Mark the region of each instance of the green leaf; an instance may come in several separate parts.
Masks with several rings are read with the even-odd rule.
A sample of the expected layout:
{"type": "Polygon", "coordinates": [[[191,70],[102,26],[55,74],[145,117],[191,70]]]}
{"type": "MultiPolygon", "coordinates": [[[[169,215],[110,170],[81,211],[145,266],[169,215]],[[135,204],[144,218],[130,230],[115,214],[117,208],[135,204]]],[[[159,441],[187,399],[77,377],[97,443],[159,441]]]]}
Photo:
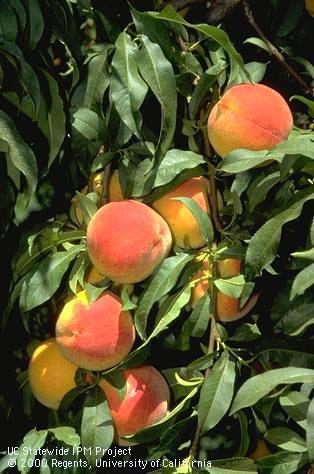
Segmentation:
{"type": "Polygon", "coordinates": [[[195,421],[195,414],[186,418],[175,423],[171,426],[161,433],[159,445],[154,447],[150,450],[149,456],[149,460],[158,460],[162,458],[162,456],[170,452],[176,452],[180,444],[180,439],[183,433],[184,433],[191,429],[195,421]]]}
{"type": "Polygon", "coordinates": [[[26,312],[42,304],[50,298],[56,291],[61,283],[61,280],[73,259],[84,249],[84,245],[77,245],[66,251],[62,251],[46,257],[28,273],[26,278],[24,281],[20,297],[20,307],[23,312],[26,312]]]}
{"type": "Polygon", "coordinates": [[[230,415],[244,408],[252,406],[268,394],[279,385],[284,384],[289,385],[299,383],[310,383],[314,382],[314,370],[307,369],[296,367],[287,367],[285,368],[275,369],[255,376],[246,381],[240,388],[235,397],[230,413],[230,415]]]}
{"type": "Polygon", "coordinates": [[[58,426],[60,427],[53,428],[49,428],[49,432],[52,433],[57,440],[71,446],[76,447],[80,445],[80,437],[76,432],[74,428],[69,426],[58,426]]]}
{"type": "Polygon", "coordinates": [[[314,304],[304,304],[290,310],[285,314],[283,318],[278,324],[279,328],[282,324],[284,333],[291,336],[296,336],[301,334],[310,326],[314,324],[314,304]]]}
{"type": "Polygon", "coordinates": [[[81,427],[81,433],[82,447],[86,448],[85,455],[87,459],[92,466],[96,465],[97,460],[103,456],[103,450],[107,450],[112,444],[114,432],[111,416],[103,390],[99,387],[95,386],[89,392],[84,403],[81,427]],[[96,452],[96,448],[101,448],[101,452],[96,452]]]}
{"type": "Polygon", "coordinates": [[[193,370],[204,370],[211,366],[212,366],[213,362],[218,353],[216,352],[212,352],[214,353],[207,354],[195,360],[188,365],[187,368],[193,370]]]}
{"type": "Polygon", "coordinates": [[[146,290],[140,299],[137,310],[136,310],[134,319],[137,331],[142,339],[146,339],[146,326],[149,313],[153,305],[173,288],[181,272],[187,263],[193,259],[192,255],[182,253],[182,254],[165,259],[159,267],[157,271],[150,279],[146,290]]]}
{"type": "Polygon", "coordinates": [[[77,155],[88,162],[96,156],[100,148],[105,141],[106,132],[104,121],[94,112],[85,108],[80,108],[73,114],[72,133],[72,147],[77,155]]]}
{"type": "Polygon", "coordinates": [[[260,471],[264,474],[293,474],[300,471],[304,465],[308,463],[308,458],[306,454],[298,453],[291,453],[284,451],[276,454],[259,459],[257,462],[260,471]]]}
{"type": "Polygon", "coordinates": [[[182,308],[186,306],[190,299],[191,293],[191,289],[189,286],[182,289],[175,297],[171,299],[171,303],[163,313],[159,314],[159,320],[153,330],[150,336],[150,339],[156,337],[159,333],[168,328],[168,327],[180,314],[182,308]]]}
{"type": "Polygon", "coordinates": [[[272,363],[276,362],[282,366],[291,366],[305,368],[312,368],[314,365],[314,355],[310,353],[286,349],[267,349],[258,353],[256,358],[260,359],[262,363],[266,364],[266,366],[270,368],[272,363]]]}
{"type": "Polygon", "coordinates": [[[211,39],[218,43],[239,65],[245,72],[243,60],[241,56],[236,50],[232,44],[226,32],[219,28],[205,24],[192,24],[184,20],[182,16],[176,12],[172,6],[165,7],[160,14],[154,14],[154,18],[162,20],[167,20],[171,24],[176,24],[183,25],[187,27],[195,30],[199,32],[203,38],[211,39]]]}
{"type": "Polygon", "coordinates": [[[227,295],[233,298],[239,298],[243,290],[245,284],[245,280],[243,275],[240,275],[232,277],[223,279],[214,279],[213,281],[218,290],[227,295]]]}
{"type": "Polygon", "coordinates": [[[200,231],[201,235],[205,242],[209,245],[213,242],[214,236],[214,232],[211,220],[207,213],[200,207],[198,203],[191,198],[181,197],[173,198],[173,199],[181,202],[188,208],[195,218],[199,226],[200,231]]]}
{"type": "Polygon", "coordinates": [[[0,9],[1,13],[0,18],[0,28],[1,36],[6,40],[14,43],[16,40],[18,32],[18,28],[17,19],[14,10],[8,1],[4,0],[0,0],[0,9]]]}
{"type": "Polygon", "coordinates": [[[177,149],[173,149],[168,151],[158,166],[157,169],[154,185],[156,187],[162,186],[169,183],[175,179],[181,172],[185,170],[194,168],[198,166],[206,163],[202,156],[191,151],[186,151],[177,149]]]}
{"type": "Polygon", "coordinates": [[[34,195],[37,183],[37,165],[35,155],[31,149],[23,140],[15,126],[11,118],[2,111],[0,111],[0,133],[1,139],[8,143],[9,149],[6,155],[7,159],[10,160],[14,167],[18,170],[25,176],[28,187],[28,193],[29,197],[34,195]]]}
{"type": "Polygon", "coordinates": [[[66,127],[65,129],[66,120],[63,101],[60,95],[58,84],[52,76],[42,69],[43,74],[47,82],[48,88],[48,92],[42,95],[38,115],[38,125],[47,138],[50,145],[48,167],[49,168],[58,154],[65,137],[66,127]]]}
{"type": "Polygon", "coordinates": [[[200,398],[198,406],[198,417],[201,428],[201,433],[205,433],[219,423],[219,422],[227,412],[231,403],[233,395],[235,378],[235,364],[229,357],[228,353],[224,352],[218,361],[214,365],[206,377],[203,383],[200,394],[200,398]]]}
{"type": "Polygon", "coordinates": [[[133,303],[131,299],[130,300],[129,292],[127,287],[123,287],[123,289],[120,298],[121,296],[122,306],[122,310],[126,311],[128,310],[132,310],[136,308],[137,308],[137,304],[133,303]]]}
{"type": "Polygon", "coordinates": [[[41,38],[44,30],[44,20],[38,0],[33,0],[29,3],[27,0],[23,0],[24,4],[28,11],[27,31],[29,39],[29,43],[30,49],[34,49],[41,38]]]}
{"type": "Polygon", "coordinates": [[[248,420],[244,412],[240,411],[239,411],[237,415],[238,420],[239,420],[241,436],[241,440],[240,445],[234,457],[238,457],[245,456],[249,448],[250,441],[249,434],[248,424],[248,420]]]}
{"type": "Polygon", "coordinates": [[[306,416],[307,418],[307,413],[310,401],[302,392],[294,391],[290,391],[287,395],[281,396],[279,400],[281,406],[290,417],[300,426],[305,430],[307,426],[306,416]]]}
{"type": "Polygon", "coordinates": [[[9,2],[14,10],[15,10],[15,13],[19,21],[20,27],[23,30],[25,30],[27,20],[25,7],[23,5],[22,0],[9,0],[9,2]]]}
{"type": "Polygon", "coordinates": [[[97,194],[95,193],[90,193],[86,195],[83,194],[79,192],[75,192],[79,200],[80,206],[84,216],[84,220],[86,224],[87,225],[88,225],[91,219],[98,209],[97,206],[97,194]]]}
{"type": "Polygon", "coordinates": [[[211,87],[216,80],[218,75],[226,68],[226,64],[224,61],[220,61],[220,62],[207,69],[201,77],[196,86],[192,94],[191,99],[189,103],[189,113],[191,120],[197,116],[200,106],[206,98],[209,93],[211,87]]]}
{"type": "Polygon", "coordinates": [[[232,457],[234,458],[217,460],[215,459],[212,463],[213,467],[208,467],[204,470],[200,471],[203,473],[208,472],[211,474],[245,474],[258,473],[257,468],[252,459],[244,458],[240,458],[232,457]]]}
{"type": "Polygon", "coordinates": [[[265,43],[262,39],[255,37],[251,37],[249,38],[248,38],[242,43],[247,44],[245,43],[251,44],[257,46],[262,49],[263,49],[268,52],[270,52],[267,43],[265,43]]]}
{"type": "Polygon", "coordinates": [[[237,328],[233,336],[228,339],[234,341],[239,342],[246,342],[255,340],[259,337],[261,336],[261,332],[256,324],[244,323],[242,325],[237,328]]]}
{"type": "Polygon", "coordinates": [[[279,427],[271,428],[264,434],[264,438],[269,442],[277,446],[282,449],[289,451],[296,452],[306,452],[307,450],[305,440],[300,436],[289,428],[282,426],[279,427]]]}
{"type": "Polygon", "coordinates": [[[31,469],[32,463],[36,456],[36,449],[39,449],[43,447],[45,443],[48,434],[47,430],[42,430],[38,431],[35,429],[33,429],[24,436],[23,441],[19,449],[19,454],[17,460],[17,467],[19,471],[23,474],[27,474],[31,469]]]}
{"type": "Polygon", "coordinates": [[[243,71],[240,71],[241,82],[250,82],[252,81],[256,83],[257,83],[261,82],[266,72],[267,67],[267,63],[263,63],[254,61],[245,64],[245,68],[249,74],[250,76],[251,81],[246,76],[243,71]]]}
{"type": "Polygon", "coordinates": [[[295,95],[290,98],[290,101],[295,99],[303,103],[308,107],[311,117],[314,117],[314,101],[306,98],[302,96],[296,95],[295,95]]]}
{"type": "Polygon", "coordinates": [[[280,173],[281,172],[277,171],[269,174],[265,173],[261,173],[250,185],[247,191],[247,194],[249,198],[249,209],[251,213],[258,204],[264,201],[268,193],[274,185],[275,186],[280,180],[280,173]]]}
{"type": "Polygon", "coordinates": [[[180,350],[185,351],[189,349],[190,347],[189,341],[190,337],[202,337],[205,333],[207,329],[210,319],[210,299],[208,293],[197,302],[195,307],[188,318],[183,325],[182,329],[179,335],[176,340],[176,347],[180,350]]]}
{"type": "Polygon", "coordinates": [[[283,225],[299,217],[301,213],[304,204],[308,201],[314,199],[313,186],[303,191],[297,192],[285,207],[285,209],[266,222],[254,235],[250,241],[247,251],[246,258],[246,265],[250,275],[258,275],[260,271],[268,266],[275,259],[277,252],[279,243],[281,238],[281,234],[283,225]]]}
{"type": "Polygon", "coordinates": [[[160,104],[161,108],[161,125],[156,154],[162,156],[166,153],[172,142],[176,125],[177,103],[177,96],[175,76],[171,63],[165,57],[162,50],[158,44],[151,42],[146,35],[140,35],[142,46],[138,58],[138,66],[142,76],[150,88],[160,104]]]}
{"type": "Polygon", "coordinates": [[[293,256],[293,257],[308,260],[314,260],[314,248],[307,250],[298,252],[294,252],[290,254],[293,256]]]}
{"type": "Polygon", "coordinates": [[[40,90],[40,86],[38,78],[31,66],[26,60],[23,55],[22,51],[14,44],[8,41],[2,40],[0,44],[0,52],[4,53],[8,58],[8,59],[14,66],[16,70],[17,74],[15,80],[18,81],[22,88],[32,101],[33,105],[31,114],[34,120],[36,119],[40,103],[41,95],[40,90]]]}
{"type": "Polygon", "coordinates": [[[313,285],[314,285],[314,263],[311,264],[299,272],[293,282],[292,289],[291,287],[290,301],[294,299],[295,297],[299,295],[303,295],[305,291],[313,285]]]}
{"type": "Polygon", "coordinates": [[[309,458],[309,460],[312,464],[314,461],[314,399],[312,399],[309,405],[307,415],[307,420],[306,439],[309,458]]]}
{"type": "Polygon", "coordinates": [[[140,59],[140,55],[137,47],[128,34],[124,32],[119,35],[116,44],[116,50],[112,60],[112,73],[110,89],[110,94],[113,102],[122,122],[138,137],[140,137],[140,131],[142,124],[142,117],[139,110],[144,100],[148,90],[147,86],[140,75],[138,70],[140,59]]]}
{"type": "Polygon", "coordinates": [[[87,83],[86,86],[83,106],[94,111],[100,115],[104,94],[110,83],[110,78],[108,70],[108,57],[113,50],[113,46],[109,44],[102,44],[98,53],[92,56],[88,63],[87,83]]]}

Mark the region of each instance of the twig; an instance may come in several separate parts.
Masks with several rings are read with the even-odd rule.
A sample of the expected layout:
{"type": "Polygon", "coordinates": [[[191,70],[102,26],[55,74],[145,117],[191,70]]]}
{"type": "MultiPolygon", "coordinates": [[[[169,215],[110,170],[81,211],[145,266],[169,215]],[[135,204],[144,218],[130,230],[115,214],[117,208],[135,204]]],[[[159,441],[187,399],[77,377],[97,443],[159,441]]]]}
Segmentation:
{"type": "Polygon", "coordinates": [[[304,91],[309,94],[313,95],[314,91],[303,79],[286,61],[284,57],[281,52],[277,49],[265,35],[264,33],[256,22],[250,7],[249,0],[243,0],[244,11],[247,19],[250,24],[255,30],[263,41],[266,43],[269,49],[269,53],[274,56],[277,61],[288,71],[301,86],[304,91]]]}
{"type": "Polygon", "coordinates": [[[235,6],[239,4],[242,0],[214,0],[211,4],[210,8],[209,9],[208,18],[210,23],[217,23],[222,20],[222,18],[228,15],[235,6]]]}

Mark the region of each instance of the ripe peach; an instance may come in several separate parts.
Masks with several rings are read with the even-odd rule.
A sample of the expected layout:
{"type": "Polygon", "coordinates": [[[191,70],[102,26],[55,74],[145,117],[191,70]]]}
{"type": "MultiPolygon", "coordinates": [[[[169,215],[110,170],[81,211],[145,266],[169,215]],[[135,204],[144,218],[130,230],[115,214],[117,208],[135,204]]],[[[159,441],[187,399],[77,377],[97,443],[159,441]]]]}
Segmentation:
{"type": "Polygon", "coordinates": [[[56,328],[56,334],[57,342],[62,353],[68,360],[82,368],[90,370],[102,370],[110,368],[122,361],[130,351],[135,339],[135,331],[131,315],[128,311],[122,311],[121,301],[120,298],[110,291],[105,291],[98,300],[89,304],[86,291],[78,292],[76,297],[66,303],[57,321],[56,328]]]}
{"type": "Polygon", "coordinates": [[[100,381],[100,386],[104,390],[112,417],[116,432],[117,443],[121,445],[128,444],[126,440],[121,439],[121,437],[131,435],[159,421],[167,415],[170,397],[170,393],[168,385],[163,376],[154,367],[147,365],[143,365],[135,368],[125,370],[124,373],[127,386],[125,397],[121,400],[118,390],[104,380],[100,381]]]}
{"type": "MultiPolygon", "coordinates": [[[[238,312],[239,306],[239,299],[231,297],[219,291],[218,290],[216,303],[217,307],[217,315],[221,321],[225,321],[238,319],[236,316],[238,312]]],[[[240,274],[241,260],[235,259],[226,259],[218,262],[218,271],[221,278],[226,278],[239,275],[240,274]]]]}
{"type": "Polygon", "coordinates": [[[171,234],[167,224],[162,217],[146,205],[135,200],[126,200],[119,202],[112,202],[99,209],[90,221],[87,231],[87,247],[89,255],[94,265],[100,273],[105,275],[116,283],[135,283],[146,279],[169,253],[172,242],[171,234]]]}
{"type": "MultiPolygon", "coordinates": [[[[179,197],[185,197],[192,198],[205,212],[209,213],[209,206],[208,195],[210,190],[208,180],[203,177],[195,177],[186,181],[170,192],[158,199],[152,204],[154,209],[166,220],[172,233],[175,244],[180,247],[185,248],[198,248],[204,246],[205,242],[200,233],[199,226],[196,220],[188,208],[182,202],[172,199],[179,197]]],[[[218,198],[221,204],[222,199],[219,193],[218,198]]]]}
{"type": "Polygon", "coordinates": [[[292,115],[287,104],[281,95],[273,89],[261,84],[241,84],[230,88],[213,108],[208,119],[208,133],[209,141],[219,156],[224,157],[232,151],[241,148],[253,150],[271,149],[287,138],[291,130],[293,123],[292,115]]]}
{"type": "MultiPolygon", "coordinates": [[[[239,306],[239,299],[231,297],[217,290],[216,301],[216,309],[217,319],[224,322],[234,321],[243,317],[253,308],[257,301],[259,294],[255,294],[240,311],[239,306]]],[[[190,303],[194,308],[203,295],[210,290],[211,284],[209,279],[212,275],[210,258],[203,255],[198,256],[197,261],[203,261],[202,267],[196,273],[193,277],[193,280],[205,277],[204,280],[197,282],[191,291],[191,296],[190,303]]],[[[218,270],[220,277],[225,278],[238,275],[240,274],[241,260],[235,259],[227,259],[217,262],[218,270]]]]}
{"type": "Polygon", "coordinates": [[[78,367],[67,360],[62,354],[59,349],[55,339],[51,338],[40,344],[34,351],[29,364],[28,373],[31,390],[34,396],[40,403],[49,408],[58,409],[61,401],[65,394],[76,386],[75,381],[75,374],[78,367]]]}

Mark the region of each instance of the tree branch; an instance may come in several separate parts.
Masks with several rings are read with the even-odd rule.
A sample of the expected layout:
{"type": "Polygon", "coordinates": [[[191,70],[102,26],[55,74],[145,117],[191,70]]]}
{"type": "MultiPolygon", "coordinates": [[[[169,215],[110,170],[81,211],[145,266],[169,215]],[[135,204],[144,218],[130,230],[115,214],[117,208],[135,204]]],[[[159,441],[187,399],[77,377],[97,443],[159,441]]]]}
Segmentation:
{"type": "Polygon", "coordinates": [[[274,56],[277,61],[288,71],[301,86],[305,93],[313,95],[314,90],[308,85],[298,73],[287,63],[284,57],[280,51],[276,48],[266,36],[259,26],[256,22],[251,9],[250,4],[248,0],[243,0],[244,12],[247,19],[251,26],[253,27],[260,37],[267,45],[269,49],[269,53],[274,56]]]}

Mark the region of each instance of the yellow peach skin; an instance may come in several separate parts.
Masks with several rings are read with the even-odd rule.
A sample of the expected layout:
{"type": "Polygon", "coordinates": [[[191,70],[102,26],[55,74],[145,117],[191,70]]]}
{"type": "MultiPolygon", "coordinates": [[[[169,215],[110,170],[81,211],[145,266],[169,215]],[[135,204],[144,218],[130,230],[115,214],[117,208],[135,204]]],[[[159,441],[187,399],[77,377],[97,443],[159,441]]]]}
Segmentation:
{"type": "Polygon", "coordinates": [[[289,108],[283,97],[276,91],[264,85],[258,84],[241,84],[230,88],[213,108],[208,119],[208,136],[211,144],[218,155],[224,157],[232,151],[239,148],[254,150],[271,149],[287,138],[292,128],[293,122],[292,116],[289,108]]]}
{"type": "MultiPolygon", "coordinates": [[[[155,210],[165,219],[169,226],[172,233],[173,239],[176,245],[182,248],[200,248],[206,244],[200,233],[199,225],[190,210],[182,203],[173,198],[184,197],[191,198],[207,213],[209,213],[209,203],[208,199],[209,191],[209,183],[207,179],[203,177],[195,177],[186,181],[170,192],[155,201],[152,205],[155,210]]],[[[218,194],[219,206],[222,207],[222,198],[218,194]]]]}
{"type": "Polygon", "coordinates": [[[52,338],[45,341],[35,349],[29,364],[28,374],[31,390],[34,396],[40,403],[49,408],[58,409],[61,401],[65,394],[76,386],[75,381],[75,374],[78,367],[67,360],[62,354],[59,349],[55,339],[52,338]]]}
{"type": "Polygon", "coordinates": [[[168,385],[162,374],[153,367],[148,365],[144,365],[133,368],[123,371],[127,385],[125,397],[121,399],[118,391],[105,380],[100,381],[100,386],[104,390],[112,417],[116,432],[116,439],[119,445],[123,445],[130,444],[125,440],[120,437],[132,435],[145,428],[159,421],[167,415],[169,406],[170,394],[168,385]]]}
{"type": "Polygon", "coordinates": [[[122,311],[122,306],[120,298],[110,291],[106,291],[94,302],[90,304],[88,300],[86,291],[82,291],[74,298],[66,303],[57,321],[56,328],[56,336],[60,351],[68,360],[82,368],[89,370],[102,370],[110,368],[122,361],[130,351],[133,345],[135,338],[135,330],[131,314],[127,311],[122,311]]]}

